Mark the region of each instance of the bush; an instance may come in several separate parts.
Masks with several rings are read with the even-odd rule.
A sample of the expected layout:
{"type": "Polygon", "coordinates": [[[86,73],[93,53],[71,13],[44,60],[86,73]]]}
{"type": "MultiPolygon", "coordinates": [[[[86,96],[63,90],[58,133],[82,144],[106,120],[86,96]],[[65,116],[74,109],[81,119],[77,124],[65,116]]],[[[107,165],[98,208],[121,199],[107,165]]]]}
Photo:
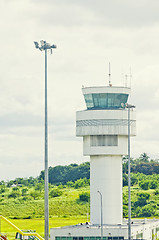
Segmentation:
{"type": "Polygon", "coordinates": [[[88,192],[84,192],[80,194],[79,193],[79,197],[80,201],[89,202],[90,198],[90,194],[88,192]]]}
{"type": "Polygon", "coordinates": [[[150,198],[150,194],[145,192],[146,193],[142,192],[144,193],[139,193],[138,195],[138,199],[134,204],[135,207],[139,207],[144,206],[147,204],[147,200],[150,198]]]}
{"type": "Polygon", "coordinates": [[[22,196],[25,196],[28,190],[28,188],[23,188],[22,191],[22,196]]]}
{"type": "Polygon", "coordinates": [[[157,190],[153,193],[156,195],[159,195],[159,190],[157,190]]]}
{"type": "Polygon", "coordinates": [[[140,188],[142,188],[144,190],[148,190],[150,188],[149,183],[149,181],[147,180],[143,182],[140,182],[139,184],[140,188]]]}
{"type": "Polygon", "coordinates": [[[74,182],[72,181],[68,181],[67,184],[68,187],[74,187],[74,182]]]}
{"type": "Polygon", "coordinates": [[[138,193],[138,197],[139,195],[138,199],[144,199],[148,200],[150,198],[150,194],[146,192],[141,192],[143,193],[138,193]]]}
{"type": "Polygon", "coordinates": [[[150,189],[156,189],[158,186],[158,182],[156,181],[152,181],[149,183],[150,189]]]}
{"type": "Polygon", "coordinates": [[[82,178],[84,179],[79,179],[75,182],[74,186],[77,190],[79,188],[88,186],[90,184],[90,180],[86,178],[82,178]]]}
{"type": "Polygon", "coordinates": [[[12,193],[8,195],[8,198],[15,198],[13,199],[18,198],[21,196],[20,192],[16,191],[12,191],[12,193]]]}
{"type": "Polygon", "coordinates": [[[62,195],[62,190],[61,192],[58,188],[54,188],[50,193],[49,195],[52,197],[58,197],[62,195]]]}
{"type": "Polygon", "coordinates": [[[154,216],[155,212],[155,208],[153,206],[149,206],[148,205],[144,206],[141,210],[141,213],[137,216],[140,217],[149,217],[154,216]]]}
{"type": "Polygon", "coordinates": [[[131,178],[131,186],[133,186],[138,183],[138,180],[136,176],[134,175],[132,175],[131,178]]]}
{"type": "Polygon", "coordinates": [[[127,174],[123,174],[123,187],[126,186],[128,186],[128,175],[127,174]]]}

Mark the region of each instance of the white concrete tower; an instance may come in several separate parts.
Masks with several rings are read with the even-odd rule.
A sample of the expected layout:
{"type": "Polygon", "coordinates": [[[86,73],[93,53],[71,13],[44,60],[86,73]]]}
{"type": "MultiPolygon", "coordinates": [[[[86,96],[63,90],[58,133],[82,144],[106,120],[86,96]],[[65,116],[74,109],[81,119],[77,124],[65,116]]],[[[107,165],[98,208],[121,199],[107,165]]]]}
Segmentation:
{"type": "MultiPolygon", "coordinates": [[[[115,87],[110,86],[106,87],[93,87],[83,88],[82,90],[86,103],[87,109],[83,111],[78,111],[76,114],[76,135],[81,137],[83,137],[83,151],[85,156],[90,156],[90,201],[91,223],[94,224],[101,224],[101,208],[99,191],[101,192],[103,205],[102,209],[103,215],[103,224],[121,224],[122,222],[122,156],[127,155],[128,135],[128,110],[121,107],[122,103],[126,103],[130,92],[130,88],[122,87],[115,87]]],[[[131,109],[130,114],[130,135],[134,137],[136,129],[135,111],[131,109]]]]}

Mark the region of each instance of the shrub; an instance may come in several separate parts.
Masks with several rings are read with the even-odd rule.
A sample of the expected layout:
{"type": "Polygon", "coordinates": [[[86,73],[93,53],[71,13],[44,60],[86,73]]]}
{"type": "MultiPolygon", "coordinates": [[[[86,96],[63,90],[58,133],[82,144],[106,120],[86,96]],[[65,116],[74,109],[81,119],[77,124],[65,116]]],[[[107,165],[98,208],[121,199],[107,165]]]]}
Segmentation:
{"type": "Polygon", "coordinates": [[[123,174],[123,187],[126,186],[128,186],[128,175],[127,174],[123,174]]]}
{"type": "Polygon", "coordinates": [[[90,198],[90,194],[88,192],[84,192],[80,194],[79,195],[80,202],[81,201],[89,202],[90,198]]]}
{"type": "Polygon", "coordinates": [[[74,187],[74,182],[72,181],[68,181],[67,184],[68,187],[74,187]]]}
{"type": "Polygon", "coordinates": [[[138,195],[138,199],[134,204],[135,207],[137,207],[140,206],[138,207],[145,206],[147,204],[147,200],[150,198],[150,194],[148,193],[139,193],[138,195]]]}
{"type": "Polygon", "coordinates": [[[156,195],[159,195],[159,190],[157,190],[153,193],[156,195]]]}
{"type": "Polygon", "coordinates": [[[55,188],[50,192],[50,196],[53,197],[58,197],[62,195],[62,191],[57,188],[55,188]]]}
{"type": "Polygon", "coordinates": [[[23,188],[22,191],[22,196],[25,196],[27,191],[28,191],[28,188],[23,188]]]}
{"type": "Polygon", "coordinates": [[[150,198],[150,194],[146,192],[141,192],[143,193],[138,193],[138,197],[139,195],[138,199],[144,199],[148,200],[150,198]]]}
{"type": "Polygon", "coordinates": [[[156,181],[152,181],[149,183],[150,189],[156,189],[158,186],[158,182],[156,181]]]}
{"type": "Polygon", "coordinates": [[[147,180],[143,182],[138,183],[140,184],[138,185],[144,190],[148,190],[150,188],[149,185],[149,181],[147,180]]]}
{"type": "Polygon", "coordinates": [[[84,179],[79,179],[75,182],[74,186],[76,189],[87,186],[90,184],[90,180],[86,178],[82,178],[84,179]]]}
{"type": "Polygon", "coordinates": [[[8,198],[15,198],[13,199],[20,197],[21,196],[20,192],[16,191],[12,191],[12,193],[8,195],[8,198]]]}

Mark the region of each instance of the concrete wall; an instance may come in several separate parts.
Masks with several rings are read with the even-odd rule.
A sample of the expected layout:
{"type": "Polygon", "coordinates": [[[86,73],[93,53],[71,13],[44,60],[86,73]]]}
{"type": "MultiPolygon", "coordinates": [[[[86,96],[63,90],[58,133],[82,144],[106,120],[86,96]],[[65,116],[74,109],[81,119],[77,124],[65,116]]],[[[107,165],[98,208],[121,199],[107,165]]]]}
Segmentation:
{"type": "MultiPolygon", "coordinates": [[[[71,226],[60,228],[51,228],[50,231],[50,238],[51,240],[55,240],[55,236],[66,237],[100,237],[101,235],[101,230],[100,226],[96,226],[90,225],[92,226],[86,225],[81,226],[75,225],[77,226],[71,226]]],[[[153,231],[155,235],[154,240],[156,240],[159,235],[159,232],[156,232],[156,228],[159,228],[159,221],[153,220],[145,220],[145,223],[141,218],[138,222],[135,220],[136,223],[132,224],[131,231],[132,235],[131,235],[133,239],[141,239],[136,237],[140,234],[144,235],[143,236],[143,240],[153,240],[152,235],[152,231],[153,231]]],[[[123,239],[128,239],[128,228],[127,224],[123,224],[125,225],[104,225],[103,228],[103,236],[122,236],[125,238],[123,239]]]]}
{"type": "Polygon", "coordinates": [[[91,156],[90,159],[90,199],[91,221],[92,224],[101,224],[101,199],[99,193],[96,191],[100,191],[102,194],[102,198],[103,206],[102,210],[103,214],[103,224],[122,224],[122,156],[114,156],[110,155],[106,156],[100,155],[102,156],[91,156]]]}
{"type": "Polygon", "coordinates": [[[128,137],[126,136],[118,136],[118,142],[117,146],[91,146],[90,140],[90,136],[84,136],[83,139],[83,152],[84,156],[97,155],[127,155],[128,153],[128,147],[127,149],[128,143],[128,137]]]}
{"type": "MultiPolygon", "coordinates": [[[[119,110],[92,110],[80,111],[76,112],[76,136],[98,135],[110,134],[110,135],[114,134],[119,135],[128,135],[128,113],[127,109],[121,109],[119,110]]],[[[131,123],[130,128],[130,132],[131,136],[135,136],[136,134],[136,111],[131,109],[130,114],[130,119],[131,123]]]]}

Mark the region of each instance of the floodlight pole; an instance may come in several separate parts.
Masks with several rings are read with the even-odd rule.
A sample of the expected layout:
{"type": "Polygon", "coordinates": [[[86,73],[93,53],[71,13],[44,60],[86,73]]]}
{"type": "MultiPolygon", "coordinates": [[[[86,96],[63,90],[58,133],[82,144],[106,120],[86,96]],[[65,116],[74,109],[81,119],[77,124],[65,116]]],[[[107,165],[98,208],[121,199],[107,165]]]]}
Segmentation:
{"type": "Polygon", "coordinates": [[[130,173],[131,169],[130,162],[130,107],[128,107],[128,239],[131,240],[131,178],[130,173]]]}
{"type": "Polygon", "coordinates": [[[35,47],[42,51],[44,50],[45,52],[45,160],[44,158],[45,166],[45,240],[49,240],[49,200],[48,183],[48,129],[47,112],[47,50],[50,49],[52,54],[52,48],[56,48],[56,45],[51,45],[47,43],[45,42],[47,41],[41,41],[41,46],[40,48],[38,42],[33,42],[35,43],[35,47]]]}
{"type": "Polygon", "coordinates": [[[47,49],[45,49],[45,240],[49,240],[49,207],[48,190],[48,130],[47,113],[47,49]]]}

